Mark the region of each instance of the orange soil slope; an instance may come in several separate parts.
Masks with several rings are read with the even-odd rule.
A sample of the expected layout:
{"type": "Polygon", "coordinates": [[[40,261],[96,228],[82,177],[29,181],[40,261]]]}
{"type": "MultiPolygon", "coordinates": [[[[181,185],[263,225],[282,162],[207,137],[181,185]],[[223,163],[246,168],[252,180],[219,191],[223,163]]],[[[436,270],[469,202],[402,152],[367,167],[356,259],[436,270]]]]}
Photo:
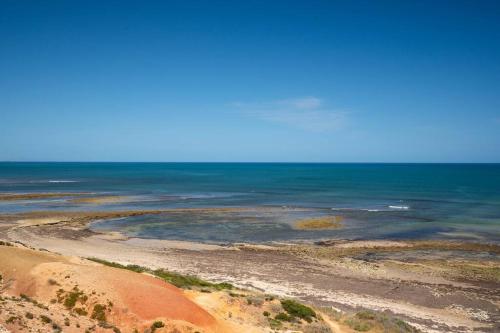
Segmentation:
{"type": "Polygon", "coordinates": [[[54,303],[58,290],[64,289],[69,291],[77,289],[89,295],[89,300],[82,304],[91,313],[93,305],[98,303],[112,304],[106,319],[118,327],[148,327],[154,320],[161,319],[167,322],[184,322],[187,326],[202,327],[204,331],[221,332],[225,331],[217,322],[215,318],[206,311],[186,297],[182,291],[167,283],[151,276],[100,265],[88,261],[75,258],[67,258],[52,254],[14,247],[0,246],[0,272],[3,276],[5,293],[12,295],[24,294],[44,304],[54,303]]]}

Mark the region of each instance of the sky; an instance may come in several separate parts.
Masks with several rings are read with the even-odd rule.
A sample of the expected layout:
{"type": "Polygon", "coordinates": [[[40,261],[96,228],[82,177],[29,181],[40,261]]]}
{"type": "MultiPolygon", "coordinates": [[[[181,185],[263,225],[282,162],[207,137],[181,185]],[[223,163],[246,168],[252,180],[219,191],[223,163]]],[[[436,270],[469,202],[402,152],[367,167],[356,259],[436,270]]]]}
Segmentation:
{"type": "Polygon", "coordinates": [[[108,161],[363,162],[500,162],[500,1],[216,1],[42,1],[0,0],[0,161],[108,161]]]}

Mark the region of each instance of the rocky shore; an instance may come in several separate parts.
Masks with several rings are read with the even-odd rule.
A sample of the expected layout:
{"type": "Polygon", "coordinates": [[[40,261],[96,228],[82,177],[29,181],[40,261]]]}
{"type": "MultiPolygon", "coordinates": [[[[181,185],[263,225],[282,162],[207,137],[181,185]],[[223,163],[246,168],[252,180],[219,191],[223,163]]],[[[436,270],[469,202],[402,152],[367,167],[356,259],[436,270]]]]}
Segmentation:
{"type": "Polygon", "coordinates": [[[100,219],[162,213],[161,209],[140,211],[92,212],[36,212],[2,215],[0,226],[3,239],[37,249],[43,249],[68,256],[93,257],[119,263],[140,265],[154,269],[163,268],[185,274],[192,274],[211,281],[227,281],[238,287],[302,300],[319,307],[335,308],[347,313],[364,309],[389,312],[402,318],[426,332],[493,332],[498,329],[500,296],[500,246],[492,244],[436,241],[344,241],[338,240],[296,244],[230,244],[218,245],[187,242],[128,238],[116,233],[96,233],[87,227],[94,221],[100,219]]]}

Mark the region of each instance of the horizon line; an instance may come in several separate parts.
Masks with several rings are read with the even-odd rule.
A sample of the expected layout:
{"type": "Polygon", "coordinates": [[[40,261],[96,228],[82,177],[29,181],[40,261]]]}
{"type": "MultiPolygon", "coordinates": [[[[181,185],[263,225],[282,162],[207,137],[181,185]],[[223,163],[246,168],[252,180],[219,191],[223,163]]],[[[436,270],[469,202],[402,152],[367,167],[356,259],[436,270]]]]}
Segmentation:
{"type": "Polygon", "coordinates": [[[500,164],[500,162],[407,162],[399,161],[401,162],[373,161],[324,161],[320,162],[316,161],[107,161],[103,160],[97,161],[71,161],[49,160],[18,161],[15,160],[0,160],[0,163],[81,163],[113,163],[117,164],[122,163],[137,163],[160,164],[184,164],[188,163],[197,164],[500,164]]]}

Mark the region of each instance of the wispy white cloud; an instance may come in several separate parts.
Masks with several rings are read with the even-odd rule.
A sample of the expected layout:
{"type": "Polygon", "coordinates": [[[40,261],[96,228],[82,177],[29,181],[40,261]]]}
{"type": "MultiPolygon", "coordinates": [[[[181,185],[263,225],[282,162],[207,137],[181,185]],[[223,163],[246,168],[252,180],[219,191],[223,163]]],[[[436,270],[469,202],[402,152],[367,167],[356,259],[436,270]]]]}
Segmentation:
{"type": "Polygon", "coordinates": [[[289,99],[277,101],[277,105],[278,104],[299,109],[306,109],[304,110],[311,109],[317,109],[321,107],[323,103],[324,102],[320,99],[316,97],[302,97],[304,98],[290,99],[289,99]]]}
{"type": "Polygon", "coordinates": [[[236,102],[231,104],[247,116],[256,118],[264,121],[276,123],[308,131],[321,132],[337,130],[345,124],[347,115],[346,112],[325,107],[322,99],[310,96],[301,98],[287,99],[256,103],[248,103],[236,102]]]}

